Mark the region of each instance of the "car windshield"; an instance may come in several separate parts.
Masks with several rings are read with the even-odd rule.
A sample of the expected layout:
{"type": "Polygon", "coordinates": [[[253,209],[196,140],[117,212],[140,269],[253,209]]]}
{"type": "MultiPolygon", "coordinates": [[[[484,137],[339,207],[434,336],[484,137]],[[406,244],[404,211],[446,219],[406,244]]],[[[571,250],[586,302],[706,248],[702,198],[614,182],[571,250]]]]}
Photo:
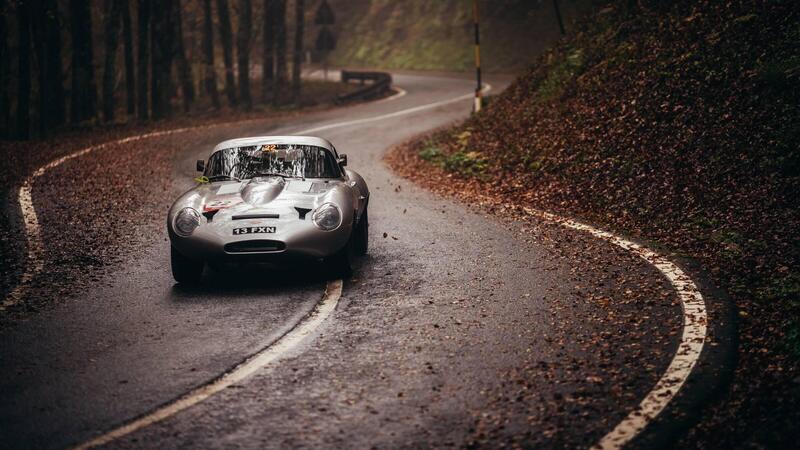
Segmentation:
{"type": "Polygon", "coordinates": [[[254,146],[236,147],[217,151],[210,157],[208,165],[203,174],[213,181],[217,179],[248,179],[259,176],[267,176],[274,175],[286,177],[309,178],[336,178],[341,176],[339,168],[331,151],[321,147],[309,145],[277,144],[267,144],[254,146]]]}

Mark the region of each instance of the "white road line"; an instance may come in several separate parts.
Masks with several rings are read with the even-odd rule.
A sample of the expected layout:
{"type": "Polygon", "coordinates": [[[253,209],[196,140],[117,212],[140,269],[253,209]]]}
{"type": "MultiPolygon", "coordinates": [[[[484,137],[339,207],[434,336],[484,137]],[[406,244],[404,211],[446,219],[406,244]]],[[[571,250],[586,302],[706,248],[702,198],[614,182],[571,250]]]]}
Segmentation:
{"type": "Polygon", "coordinates": [[[4,300],[0,306],[1,311],[20,302],[33,280],[44,268],[44,247],[41,237],[39,220],[34,207],[32,197],[32,188],[34,180],[44,174],[49,170],[58,166],[69,160],[79,157],[94,151],[114,145],[127,143],[153,137],[179,133],[200,128],[201,127],[189,127],[148,133],[129,137],[101,144],[88,147],[76,152],[57,159],[39,168],[24,181],[18,193],[18,202],[21,210],[27,246],[26,267],[20,281],[4,300]]]}
{"type": "MultiPolygon", "coordinates": [[[[439,107],[468,99],[474,98],[474,94],[470,93],[454,98],[431,103],[395,112],[372,117],[365,118],[348,121],[329,124],[316,127],[296,132],[296,134],[303,134],[316,132],[336,128],[354,125],[358,125],[401,116],[439,107]]],[[[483,92],[486,93],[490,91],[492,87],[487,83],[484,85],[483,92]]]]}
{"type": "MultiPolygon", "coordinates": [[[[263,118],[236,121],[159,131],[132,136],[84,148],[76,152],[57,159],[39,168],[24,181],[18,193],[18,202],[21,210],[27,246],[26,265],[19,282],[0,304],[0,312],[19,303],[26,293],[35,277],[44,270],[44,247],[41,237],[39,220],[34,207],[32,197],[33,182],[48,171],[70,160],[104,148],[146,139],[198,130],[263,121],[263,118]]],[[[371,118],[367,121],[378,120],[415,112],[460,100],[463,96],[456,99],[408,109],[385,115],[371,118]]],[[[306,130],[295,134],[301,134],[326,129],[347,126],[356,124],[352,121],[332,124],[316,129],[306,130]]],[[[397,99],[403,95],[396,95],[383,100],[397,99]]]]}
{"type": "Polygon", "coordinates": [[[396,93],[389,97],[382,99],[376,101],[375,103],[382,103],[390,101],[395,100],[404,96],[407,95],[407,91],[401,88],[394,86],[393,85],[393,89],[397,91],[396,93]]]}
{"type": "Polygon", "coordinates": [[[527,214],[560,224],[565,227],[586,232],[636,254],[655,267],[668,279],[680,298],[683,317],[683,331],[677,351],[665,372],[635,410],[629,413],[627,417],[597,443],[592,449],[619,449],[636,437],[651,422],[659,415],[679,391],[691,373],[698,360],[703,349],[707,331],[708,318],[703,297],[694,281],[676,265],[667,258],[643,246],[597,228],[546,212],[525,208],[527,214]]]}
{"type": "Polygon", "coordinates": [[[231,386],[242,381],[278,360],[292,350],[301,342],[315,331],[335,309],[341,296],[342,290],[342,279],[328,282],[324,296],[311,313],[290,331],[273,344],[263,349],[232,370],[211,383],[199,387],[168,404],[148,414],[88,441],[73,448],[77,450],[84,450],[107,444],[138,430],[161,421],[205,400],[231,386]]]}

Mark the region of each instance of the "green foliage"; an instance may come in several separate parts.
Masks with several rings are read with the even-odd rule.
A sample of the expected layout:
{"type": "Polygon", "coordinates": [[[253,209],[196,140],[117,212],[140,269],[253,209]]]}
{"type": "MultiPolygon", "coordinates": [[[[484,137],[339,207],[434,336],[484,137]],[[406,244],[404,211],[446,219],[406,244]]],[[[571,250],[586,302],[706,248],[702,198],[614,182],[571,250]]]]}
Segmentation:
{"type": "Polygon", "coordinates": [[[526,154],[522,159],[522,164],[526,167],[532,172],[537,172],[543,169],[546,159],[543,155],[539,154],[535,155],[530,154],[526,154]]]}
{"type": "Polygon", "coordinates": [[[748,14],[746,15],[735,18],[733,22],[737,24],[742,23],[746,23],[751,21],[759,17],[755,14],[748,14]]]}
{"type": "MultiPolygon", "coordinates": [[[[773,279],[770,285],[765,288],[759,290],[757,294],[760,301],[765,302],[781,302],[788,311],[797,311],[800,307],[800,273],[790,273],[780,278],[773,279]]],[[[785,327],[785,344],[789,352],[797,358],[800,358],[800,319],[797,315],[789,314],[789,320],[785,327]]]]}
{"type": "MultiPolygon", "coordinates": [[[[329,59],[335,65],[427,70],[468,70],[474,67],[473,33],[471,4],[463,0],[329,0],[337,19],[337,47],[329,59]]],[[[560,37],[549,4],[527,0],[505,0],[500,4],[481,2],[481,65],[486,70],[520,70],[526,67],[551,43],[560,37]]],[[[588,10],[592,2],[585,0],[574,0],[562,11],[568,24],[582,11],[588,10]]]]}
{"type": "Polygon", "coordinates": [[[463,151],[467,146],[472,133],[471,129],[467,129],[455,136],[456,138],[456,142],[459,148],[463,151]]]}
{"type": "Polygon", "coordinates": [[[711,234],[711,241],[720,244],[720,255],[728,258],[738,258],[742,256],[743,238],[738,232],[726,229],[722,229],[711,234]]]}
{"type": "Polygon", "coordinates": [[[436,165],[440,165],[445,156],[435,144],[429,143],[419,152],[419,157],[428,162],[434,163],[436,165]]]}
{"type": "Polygon", "coordinates": [[[562,60],[552,66],[537,90],[536,95],[541,101],[548,101],[556,98],[560,96],[567,84],[580,74],[584,67],[585,61],[583,49],[575,49],[567,53],[562,60]]]}
{"type": "Polygon", "coordinates": [[[800,307],[800,274],[789,274],[788,276],[773,280],[769,286],[763,289],[759,290],[758,294],[761,299],[767,301],[778,301],[787,302],[794,307],[800,307]]]}
{"type": "Polygon", "coordinates": [[[465,176],[476,177],[481,177],[485,172],[488,166],[488,161],[475,151],[467,152],[461,150],[456,152],[444,159],[443,164],[444,169],[450,172],[455,172],[465,176]]]}
{"type": "Polygon", "coordinates": [[[481,178],[485,173],[488,167],[488,161],[478,152],[468,150],[469,142],[472,133],[471,129],[467,128],[459,133],[447,136],[447,139],[452,139],[453,144],[450,145],[452,153],[447,154],[441,148],[434,139],[428,140],[419,152],[420,158],[449,172],[457,173],[464,176],[481,178]],[[453,145],[456,148],[452,150],[453,145]]]}

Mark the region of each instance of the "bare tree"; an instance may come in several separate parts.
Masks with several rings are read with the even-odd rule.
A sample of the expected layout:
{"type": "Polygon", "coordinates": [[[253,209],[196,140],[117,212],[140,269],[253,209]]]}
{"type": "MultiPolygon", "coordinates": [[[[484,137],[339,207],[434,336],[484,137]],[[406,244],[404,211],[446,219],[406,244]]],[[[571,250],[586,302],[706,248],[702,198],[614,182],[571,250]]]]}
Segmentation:
{"type": "Polygon", "coordinates": [[[191,71],[186,55],[183,40],[182,21],[180,0],[173,0],[172,3],[173,8],[172,15],[174,22],[174,31],[175,35],[174,42],[174,53],[177,64],[179,82],[181,87],[184,111],[188,112],[191,105],[194,101],[195,94],[191,71]]]}
{"type": "Polygon", "coordinates": [[[262,100],[265,104],[268,100],[268,93],[273,84],[274,74],[275,40],[275,0],[264,0],[263,23],[263,43],[262,66],[262,100]]]}
{"type": "Polygon", "coordinates": [[[70,0],[70,26],[72,37],[72,78],[71,101],[71,122],[76,123],[94,118],[96,114],[96,101],[97,93],[94,76],[92,41],[92,26],[90,4],[84,0],[70,0]]]}
{"type": "Polygon", "coordinates": [[[250,89],[249,73],[250,69],[249,59],[252,30],[252,7],[251,0],[241,0],[239,7],[239,28],[237,34],[237,50],[238,68],[239,96],[245,110],[252,110],[252,99],[250,89]]]}
{"type": "Polygon", "coordinates": [[[121,14],[125,70],[126,98],[127,114],[132,116],[135,112],[135,85],[133,47],[133,34],[131,26],[131,22],[130,5],[129,0],[119,0],[119,5],[121,14]]]}
{"type": "Polygon", "coordinates": [[[46,0],[48,14],[47,16],[46,31],[48,42],[48,60],[50,69],[48,73],[48,83],[51,101],[49,102],[51,110],[50,119],[51,125],[60,125],[66,122],[66,116],[65,99],[63,81],[63,66],[61,43],[61,30],[62,26],[57,1],[55,0],[46,0]]]}
{"type": "Polygon", "coordinates": [[[219,20],[220,34],[223,50],[223,56],[225,68],[225,92],[231,106],[235,106],[237,102],[235,87],[233,63],[233,50],[232,45],[233,37],[228,4],[227,0],[217,0],[217,11],[219,20]]]}
{"type": "Polygon", "coordinates": [[[203,13],[204,17],[203,28],[202,42],[204,61],[204,65],[203,76],[205,89],[207,93],[211,98],[214,109],[219,109],[220,105],[216,84],[216,77],[214,61],[213,34],[213,24],[211,4],[211,0],[203,0],[203,13]]]}
{"type": "Polygon", "coordinates": [[[293,63],[292,70],[292,90],[293,100],[295,104],[299,104],[301,91],[301,71],[303,52],[303,41],[304,27],[305,11],[304,0],[295,0],[295,22],[293,63]]]}
{"type": "Polygon", "coordinates": [[[45,30],[45,6],[43,2],[40,1],[31,3],[28,7],[31,23],[31,29],[33,36],[32,42],[36,59],[38,89],[36,91],[38,94],[38,114],[37,129],[40,136],[45,134],[48,130],[47,121],[48,116],[47,93],[47,75],[49,69],[47,65],[45,30]]]}
{"type": "Polygon", "coordinates": [[[561,35],[565,35],[565,30],[562,17],[561,12],[559,5],[558,0],[553,0],[553,3],[556,17],[559,28],[561,35]]]}
{"type": "Polygon", "coordinates": [[[138,0],[138,59],[137,64],[138,80],[137,99],[138,97],[137,113],[139,120],[143,121],[149,119],[149,103],[148,90],[149,84],[150,42],[151,0],[138,0]]]}
{"type": "Polygon", "coordinates": [[[168,117],[171,113],[170,94],[171,71],[173,59],[173,38],[172,7],[156,7],[152,9],[151,52],[151,78],[150,97],[153,119],[162,119],[168,117]]]}
{"type": "Polygon", "coordinates": [[[273,104],[279,104],[281,91],[285,88],[287,81],[287,55],[286,20],[286,0],[275,0],[274,12],[275,22],[276,75],[275,73],[273,92],[273,104]]]}
{"type": "Polygon", "coordinates": [[[60,16],[56,0],[39,0],[38,5],[39,10],[36,21],[40,31],[44,46],[39,63],[40,75],[40,111],[42,128],[49,130],[64,123],[66,118],[64,97],[62,57],[61,50],[61,33],[60,16]]]}
{"type": "Polygon", "coordinates": [[[6,0],[0,0],[0,61],[4,62],[0,66],[0,138],[7,138],[10,134],[10,101],[8,84],[10,80],[9,68],[10,66],[10,54],[8,44],[8,27],[6,21],[6,17],[8,13],[8,6],[6,0]]]}
{"type": "Polygon", "coordinates": [[[20,2],[17,7],[18,17],[18,83],[17,120],[17,137],[20,139],[28,139],[30,136],[30,93],[31,89],[30,80],[31,71],[30,62],[30,18],[29,7],[26,2],[20,2]]]}
{"type": "Polygon", "coordinates": [[[119,45],[120,26],[120,7],[119,0],[105,0],[104,11],[104,67],[102,84],[103,108],[103,117],[105,121],[109,122],[114,120],[115,98],[114,98],[116,75],[116,67],[117,49],[119,45]]]}

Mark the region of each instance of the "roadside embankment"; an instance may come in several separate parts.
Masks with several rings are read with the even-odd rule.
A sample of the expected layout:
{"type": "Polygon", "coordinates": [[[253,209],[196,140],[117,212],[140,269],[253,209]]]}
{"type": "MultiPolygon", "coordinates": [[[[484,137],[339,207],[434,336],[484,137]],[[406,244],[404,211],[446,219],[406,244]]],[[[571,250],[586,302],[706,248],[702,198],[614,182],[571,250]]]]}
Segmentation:
{"type": "Polygon", "coordinates": [[[800,414],[800,204],[800,49],[800,12],[793,2],[742,1],[738,2],[682,1],[659,7],[644,1],[630,11],[612,5],[579,23],[578,28],[545,54],[501,95],[491,98],[485,110],[466,121],[394,149],[386,158],[395,171],[430,188],[466,201],[532,207],[571,216],[657,245],[674,256],[692,258],[708,272],[714,283],[731,297],[738,310],[738,362],[731,384],[686,439],[685,445],[715,448],[746,447],[790,447],[796,444],[800,414]]]}

